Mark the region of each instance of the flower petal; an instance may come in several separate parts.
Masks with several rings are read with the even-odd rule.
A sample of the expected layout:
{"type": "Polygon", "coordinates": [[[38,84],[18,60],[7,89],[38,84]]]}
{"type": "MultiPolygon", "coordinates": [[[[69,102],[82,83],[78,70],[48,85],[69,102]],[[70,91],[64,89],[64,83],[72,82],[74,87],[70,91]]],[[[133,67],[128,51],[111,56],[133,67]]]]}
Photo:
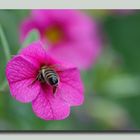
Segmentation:
{"type": "Polygon", "coordinates": [[[10,92],[13,97],[17,100],[21,102],[26,103],[33,101],[37,96],[38,95],[40,90],[40,86],[38,82],[37,82],[33,84],[32,83],[34,79],[25,79],[27,80],[23,80],[18,82],[12,83],[10,83],[10,92]]]}
{"type": "Polygon", "coordinates": [[[62,24],[64,23],[71,22],[71,19],[73,19],[73,20],[77,18],[76,16],[74,19],[75,13],[75,11],[73,10],[52,10],[48,9],[50,10],[32,10],[32,14],[31,12],[33,18],[37,23],[43,27],[47,27],[51,22],[52,24],[52,20],[54,22],[61,22],[62,24]]]}
{"type": "Polygon", "coordinates": [[[60,80],[60,84],[59,86],[56,94],[59,94],[66,102],[72,106],[82,105],[81,104],[83,103],[84,99],[84,88],[82,82],[80,78],[80,72],[75,68],[67,70],[66,70],[62,72],[59,72],[60,80]]]}
{"type": "Polygon", "coordinates": [[[31,61],[27,59],[23,56],[20,55],[15,57],[10,61],[8,63],[6,69],[6,75],[9,82],[10,83],[12,83],[20,81],[27,79],[34,78],[36,77],[37,68],[31,61]]]}
{"type": "Polygon", "coordinates": [[[69,19],[71,22],[70,21],[66,27],[68,28],[65,29],[69,37],[73,40],[81,41],[86,40],[92,37],[92,39],[94,39],[93,35],[96,34],[98,28],[97,27],[97,23],[83,12],[77,10],[73,11],[74,13],[69,19]]]}
{"type": "Polygon", "coordinates": [[[6,75],[9,83],[10,89],[12,96],[14,96],[18,101],[25,102],[29,102],[33,100],[37,95],[39,92],[40,88],[39,83],[36,82],[35,84],[31,85],[36,76],[37,69],[30,61],[26,59],[22,56],[16,56],[18,57],[14,57],[8,64],[6,70],[6,75]]]}
{"type": "Polygon", "coordinates": [[[32,103],[33,110],[38,117],[43,119],[46,120],[59,120],[64,119],[69,116],[70,111],[70,107],[66,102],[59,98],[59,96],[53,96],[51,89],[45,89],[41,91],[37,97],[32,103]]]}
{"type": "Polygon", "coordinates": [[[85,42],[72,44],[68,43],[60,46],[55,47],[51,47],[48,49],[48,53],[57,59],[59,59],[60,60],[74,65],[81,69],[85,69],[90,68],[95,61],[97,57],[98,57],[100,53],[100,49],[101,49],[99,45],[100,44],[93,44],[90,40],[85,42]]]}
{"type": "Polygon", "coordinates": [[[32,43],[31,44],[24,48],[20,51],[20,54],[23,55],[32,61],[38,66],[40,66],[41,63],[44,63],[45,58],[46,54],[45,47],[44,49],[43,44],[41,41],[37,41],[32,43]]]}

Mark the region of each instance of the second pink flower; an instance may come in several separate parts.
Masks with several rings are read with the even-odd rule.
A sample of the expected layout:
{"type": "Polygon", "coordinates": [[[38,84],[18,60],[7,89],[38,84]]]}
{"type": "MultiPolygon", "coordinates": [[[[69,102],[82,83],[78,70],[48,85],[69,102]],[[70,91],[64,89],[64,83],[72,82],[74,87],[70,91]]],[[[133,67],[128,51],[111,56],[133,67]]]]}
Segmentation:
{"type": "Polygon", "coordinates": [[[90,17],[83,13],[77,10],[33,10],[30,17],[29,17],[23,21],[20,28],[21,32],[20,40],[23,41],[27,35],[29,31],[33,29],[37,29],[39,31],[41,39],[46,45],[46,46],[50,46],[47,48],[49,54],[52,55],[58,59],[60,59],[66,61],[75,65],[81,69],[86,69],[92,66],[95,62],[97,58],[100,53],[101,45],[98,26],[95,20],[91,19],[90,17]]]}

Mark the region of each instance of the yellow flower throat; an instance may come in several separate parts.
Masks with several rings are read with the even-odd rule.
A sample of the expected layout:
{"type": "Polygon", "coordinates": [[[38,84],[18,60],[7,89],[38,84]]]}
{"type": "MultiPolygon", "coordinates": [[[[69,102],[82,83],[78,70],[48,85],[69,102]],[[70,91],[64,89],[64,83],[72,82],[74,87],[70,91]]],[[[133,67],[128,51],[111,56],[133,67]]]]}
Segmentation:
{"type": "Polygon", "coordinates": [[[59,27],[55,26],[50,26],[52,27],[48,27],[45,32],[45,36],[50,43],[52,44],[56,44],[60,42],[61,40],[62,42],[63,36],[63,32],[59,27]]]}

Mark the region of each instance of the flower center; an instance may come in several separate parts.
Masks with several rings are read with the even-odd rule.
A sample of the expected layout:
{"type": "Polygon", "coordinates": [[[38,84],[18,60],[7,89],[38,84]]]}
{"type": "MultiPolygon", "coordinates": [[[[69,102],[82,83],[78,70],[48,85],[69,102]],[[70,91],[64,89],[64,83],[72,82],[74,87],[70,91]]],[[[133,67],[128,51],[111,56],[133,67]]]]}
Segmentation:
{"type": "Polygon", "coordinates": [[[45,32],[45,36],[50,43],[52,44],[56,44],[60,42],[60,40],[61,42],[64,36],[63,32],[61,28],[57,26],[51,26],[47,28],[45,32]]]}

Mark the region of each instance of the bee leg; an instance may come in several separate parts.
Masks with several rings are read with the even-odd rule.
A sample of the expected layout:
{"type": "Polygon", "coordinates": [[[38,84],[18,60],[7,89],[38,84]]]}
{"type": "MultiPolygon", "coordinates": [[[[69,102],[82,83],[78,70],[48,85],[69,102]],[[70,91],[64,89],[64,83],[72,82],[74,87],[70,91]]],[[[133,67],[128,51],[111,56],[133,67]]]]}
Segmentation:
{"type": "Polygon", "coordinates": [[[33,81],[31,84],[32,86],[37,80],[37,78],[34,80],[33,81]]]}
{"type": "Polygon", "coordinates": [[[54,86],[53,89],[53,95],[55,95],[57,88],[57,86],[54,86]]]}
{"type": "Polygon", "coordinates": [[[34,79],[30,85],[30,86],[34,84],[39,78],[40,74],[39,73],[35,79],[34,79]]]}

